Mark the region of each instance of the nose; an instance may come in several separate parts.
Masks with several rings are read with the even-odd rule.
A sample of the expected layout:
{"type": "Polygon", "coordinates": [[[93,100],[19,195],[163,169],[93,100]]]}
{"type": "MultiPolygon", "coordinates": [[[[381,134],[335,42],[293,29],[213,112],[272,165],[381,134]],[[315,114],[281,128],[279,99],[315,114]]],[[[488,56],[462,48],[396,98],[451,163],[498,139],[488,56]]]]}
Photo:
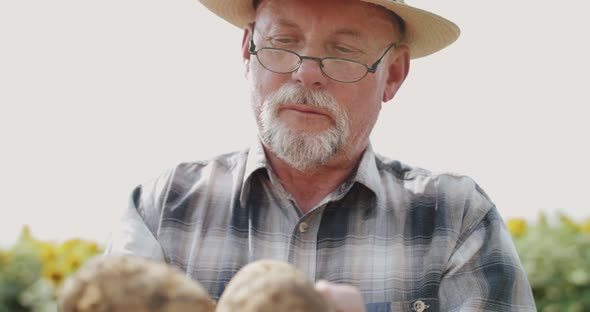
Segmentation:
{"type": "Polygon", "coordinates": [[[320,59],[309,57],[303,57],[302,62],[300,66],[297,70],[292,73],[292,77],[296,83],[302,84],[306,88],[319,88],[326,85],[329,79],[329,78],[324,75],[321,69],[320,59]]]}

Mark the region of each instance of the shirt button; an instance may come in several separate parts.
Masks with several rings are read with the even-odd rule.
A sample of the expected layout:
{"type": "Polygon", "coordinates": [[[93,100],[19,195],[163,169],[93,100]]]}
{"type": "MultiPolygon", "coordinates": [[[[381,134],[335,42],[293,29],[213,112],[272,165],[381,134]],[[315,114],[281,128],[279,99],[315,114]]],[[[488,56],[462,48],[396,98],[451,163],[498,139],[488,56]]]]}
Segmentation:
{"type": "Polygon", "coordinates": [[[299,225],[299,230],[302,234],[303,233],[307,232],[308,228],[308,224],[305,222],[301,222],[299,225]]]}
{"type": "Polygon", "coordinates": [[[423,301],[419,300],[415,302],[414,302],[412,310],[418,312],[422,312],[429,308],[430,306],[425,304],[423,301]]]}

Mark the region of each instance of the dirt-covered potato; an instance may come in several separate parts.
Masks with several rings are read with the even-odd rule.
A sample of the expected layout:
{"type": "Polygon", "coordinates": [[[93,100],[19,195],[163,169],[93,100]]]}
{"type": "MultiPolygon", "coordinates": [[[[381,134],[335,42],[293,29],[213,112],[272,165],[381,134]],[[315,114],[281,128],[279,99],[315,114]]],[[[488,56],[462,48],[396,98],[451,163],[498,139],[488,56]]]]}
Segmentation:
{"type": "Polygon", "coordinates": [[[166,264],[129,256],[104,256],[92,259],[66,281],[58,294],[59,303],[62,312],[187,312],[212,312],[216,309],[214,302],[203,288],[178,270],[166,264]]]}
{"type": "Polygon", "coordinates": [[[229,282],[217,304],[217,312],[331,312],[335,310],[314,287],[311,281],[301,272],[288,263],[271,260],[261,260],[249,264],[242,268],[229,282]]]}

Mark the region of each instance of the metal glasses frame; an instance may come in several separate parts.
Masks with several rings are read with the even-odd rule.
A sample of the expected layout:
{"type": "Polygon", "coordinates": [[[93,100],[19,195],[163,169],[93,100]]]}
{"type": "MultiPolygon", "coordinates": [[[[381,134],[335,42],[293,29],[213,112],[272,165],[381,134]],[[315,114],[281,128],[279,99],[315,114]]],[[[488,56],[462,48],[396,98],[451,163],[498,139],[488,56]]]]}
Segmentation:
{"type": "Polygon", "coordinates": [[[256,46],[253,39],[254,28],[253,28],[250,42],[249,53],[252,55],[256,56],[261,65],[266,69],[272,72],[282,74],[286,74],[294,72],[299,69],[304,60],[311,60],[319,62],[322,73],[327,77],[333,80],[344,83],[352,83],[357,82],[361,80],[366,77],[368,73],[375,73],[378,66],[389,50],[393,48],[397,47],[398,43],[391,43],[384,52],[379,59],[370,66],[367,65],[354,60],[336,57],[325,57],[321,58],[309,56],[303,56],[293,51],[287,49],[279,48],[264,47],[256,50],[256,46]],[[340,60],[350,62],[362,65],[367,69],[364,75],[358,79],[351,81],[344,81],[336,79],[332,77],[324,71],[324,60],[331,60],[329,59],[340,60]],[[297,66],[292,70],[284,72],[280,72],[269,69],[258,57],[258,52],[262,50],[269,50],[282,51],[294,54],[299,58],[299,62],[297,66]]]}

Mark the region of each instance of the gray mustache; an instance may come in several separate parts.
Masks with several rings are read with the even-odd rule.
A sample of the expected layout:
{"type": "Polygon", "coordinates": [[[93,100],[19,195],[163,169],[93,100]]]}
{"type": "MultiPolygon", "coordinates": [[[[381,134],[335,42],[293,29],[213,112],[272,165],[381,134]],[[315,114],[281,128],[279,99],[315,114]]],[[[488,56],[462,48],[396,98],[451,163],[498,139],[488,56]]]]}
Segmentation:
{"type": "Polygon", "coordinates": [[[319,108],[325,109],[334,112],[338,110],[336,100],[332,95],[325,91],[309,90],[293,85],[285,85],[278,90],[277,90],[269,100],[269,102],[272,106],[279,105],[282,103],[288,102],[308,105],[319,108]]]}

